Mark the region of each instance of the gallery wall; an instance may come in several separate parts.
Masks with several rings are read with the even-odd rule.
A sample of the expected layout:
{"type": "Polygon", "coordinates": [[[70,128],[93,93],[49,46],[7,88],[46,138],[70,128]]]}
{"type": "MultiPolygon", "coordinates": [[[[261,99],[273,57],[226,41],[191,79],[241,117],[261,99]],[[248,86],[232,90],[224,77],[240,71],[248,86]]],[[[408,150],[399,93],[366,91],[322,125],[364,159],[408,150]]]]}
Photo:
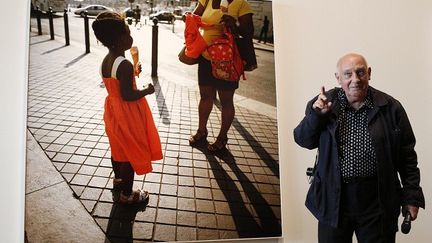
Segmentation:
{"type": "Polygon", "coordinates": [[[0,116],[0,191],[2,194],[0,202],[0,233],[2,242],[23,242],[24,206],[24,185],[25,137],[25,126],[27,67],[28,56],[27,51],[28,21],[28,17],[30,1],[24,0],[19,0],[15,1],[6,1],[2,2],[2,13],[0,16],[0,22],[2,37],[0,44],[0,116]]]}
{"type": "MultiPolygon", "coordinates": [[[[301,148],[294,143],[292,131],[304,115],[306,102],[319,93],[322,84],[328,89],[338,86],[334,76],[336,60],[347,52],[358,52],[366,57],[372,69],[370,85],[390,94],[402,102],[408,114],[417,139],[417,149],[422,178],[421,184],[425,194],[427,206],[432,196],[432,165],[430,161],[432,154],[430,147],[432,143],[431,123],[432,99],[431,79],[432,45],[432,2],[425,0],[410,1],[396,0],[367,0],[285,1],[274,1],[275,47],[278,115],[280,146],[280,161],[282,173],[282,184],[284,242],[316,242],[317,223],[304,206],[305,195],[309,186],[305,174],[305,169],[313,164],[315,152],[301,148]]],[[[418,242],[429,242],[432,235],[430,228],[432,219],[430,211],[420,210],[418,219],[413,224],[409,236],[398,233],[397,238],[399,243],[418,242]]]]}
{"type": "MultiPolygon", "coordinates": [[[[430,69],[432,60],[432,17],[430,13],[432,2],[425,0],[406,1],[402,0],[365,0],[361,1],[353,0],[273,0],[273,17],[275,32],[277,93],[282,194],[284,238],[255,241],[260,242],[316,242],[316,221],[304,207],[304,200],[308,185],[304,169],[313,163],[314,151],[308,151],[299,147],[293,142],[292,131],[303,115],[305,103],[313,96],[317,94],[321,85],[330,88],[338,85],[333,76],[336,61],[341,55],[352,51],[364,54],[372,68],[371,85],[392,95],[403,103],[410,118],[417,140],[417,150],[419,157],[419,166],[422,172],[422,184],[427,204],[432,195],[432,165],[429,161],[432,156],[432,152],[428,145],[432,144],[431,123],[431,98],[432,89],[430,69]]],[[[29,1],[25,0],[4,2],[3,8],[15,10],[4,12],[0,17],[2,24],[2,31],[7,38],[3,38],[0,46],[1,58],[0,72],[2,76],[0,83],[0,142],[1,164],[0,189],[3,195],[0,210],[0,231],[3,242],[23,242],[25,135],[25,125],[27,69],[27,46],[29,1]]],[[[418,242],[428,242],[432,234],[430,227],[432,221],[431,212],[421,210],[409,235],[398,234],[397,238],[399,243],[418,242]]]]}

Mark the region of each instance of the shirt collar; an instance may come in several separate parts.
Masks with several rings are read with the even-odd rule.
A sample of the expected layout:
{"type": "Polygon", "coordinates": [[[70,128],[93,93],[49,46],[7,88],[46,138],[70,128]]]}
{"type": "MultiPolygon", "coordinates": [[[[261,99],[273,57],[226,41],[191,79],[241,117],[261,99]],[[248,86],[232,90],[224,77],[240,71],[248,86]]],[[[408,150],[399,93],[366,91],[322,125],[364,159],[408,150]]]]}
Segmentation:
{"type": "MultiPolygon", "coordinates": [[[[338,93],[337,94],[337,98],[340,103],[341,107],[344,109],[349,108],[351,107],[343,90],[344,89],[339,89],[338,93]]],[[[363,105],[360,109],[366,108],[368,109],[372,109],[374,106],[370,89],[368,89],[364,104],[363,105]]]]}

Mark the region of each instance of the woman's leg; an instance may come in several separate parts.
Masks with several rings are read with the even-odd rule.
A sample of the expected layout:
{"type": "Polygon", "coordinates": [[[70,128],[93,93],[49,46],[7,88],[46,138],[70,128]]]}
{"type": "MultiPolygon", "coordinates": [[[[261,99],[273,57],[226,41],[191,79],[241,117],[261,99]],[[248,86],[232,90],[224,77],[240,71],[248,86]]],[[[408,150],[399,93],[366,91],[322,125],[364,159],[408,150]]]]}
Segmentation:
{"type": "Polygon", "coordinates": [[[227,134],[230,127],[233,121],[235,114],[235,108],[233,102],[233,98],[235,90],[218,90],[218,93],[220,100],[222,108],[222,122],[220,130],[218,137],[219,137],[223,139],[227,138],[227,134]]]}
{"type": "Polygon", "coordinates": [[[199,119],[198,130],[203,131],[207,131],[207,125],[208,119],[213,107],[214,100],[216,97],[216,90],[214,87],[208,86],[199,86],[200,92],[200,99],[198,109],[199,115],[199,119]]]}

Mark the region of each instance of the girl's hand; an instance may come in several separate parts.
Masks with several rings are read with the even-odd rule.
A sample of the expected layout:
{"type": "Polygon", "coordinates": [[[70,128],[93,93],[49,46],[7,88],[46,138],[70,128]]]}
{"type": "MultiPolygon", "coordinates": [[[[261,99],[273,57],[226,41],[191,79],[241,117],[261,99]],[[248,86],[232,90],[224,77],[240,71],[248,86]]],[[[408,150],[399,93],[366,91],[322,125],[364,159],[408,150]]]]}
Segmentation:
{"type": "Polygon", "coordinates": [[[144,90],[145,92],[146,90],[147,95],[152,94],[155,92],[154,86],[150,83],[148,84],[143,86],[144,90]]]}
{"type": "Polygon", "coordinates": [[[139,77],[139,75],[142,71],[142,67],[141,62],[138,62],[134,67],[134,75],[138,77],[139,77]]]}

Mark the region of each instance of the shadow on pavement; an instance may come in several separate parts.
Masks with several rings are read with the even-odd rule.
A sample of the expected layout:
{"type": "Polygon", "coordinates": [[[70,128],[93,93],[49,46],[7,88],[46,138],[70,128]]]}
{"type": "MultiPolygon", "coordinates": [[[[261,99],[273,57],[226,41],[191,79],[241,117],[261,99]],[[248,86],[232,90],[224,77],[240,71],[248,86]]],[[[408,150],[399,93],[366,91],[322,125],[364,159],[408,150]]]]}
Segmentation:
{"type": "MultiPolygon", "coordinates": [[[[279,165],[278,163],[265,149],[242,125],[237,119],[235,116],[232,125],[247,142],[260,158],[268,167],[276,177],[280,178],[279,175],[279,165]]],[[[215,100],[215,104],[217,108],[222,112],[222,108],[219,100],[215,100]]]]}
{"type": "MultiPolygon", "coordinates": [[[[53,41],[49,39],[45,39],[47,40],[37,41],[39,42],[34,42],[29,44],[30,46],[40,44],[47,42],[53,41]]],[[[37,36],[36,34],[35,36],[37,36]]]]}
{"type": "Polygon", "coordinates": [[[237,165],[234,156],[226,149],[213,154],[207,150],[207,143],[203,143],[193,147],[201,151],[206,156],[212,170],[217,183],[228,202],[237,231],[240,238],[261,237],[274,237],[281,236],[281,226],[278,219],[275,215],[270,206],[253,184],[237,165]],[[240,191],[234,181],[224,169],[218,159],[222,160],[228,165],[239,181],[253,208],[257,215],[254,216],[248,208],[244,200],[240,191]],[[255,216],[258,216],[258,223],[256,220],[255,216]]]}
{"type": "Polygon", "coordinates": [[[41,55],[45,55],[55,51],[57,51],[61,49],[67,47],[65,46],[59,46],[59,47],[51,49],[51,50],[46,51],[41,54],[41,55]]]}
{"type": "Polygon", "coordinates": [[[84,53],[79,56],[75,58],[71,61],[69,63],[65,64],[65,68],[67,68],[73,65],[83,58],[88,54],[84,53]]]}
{"type": "Polygon", "coordinates": [[[166,105],[165,98],[160,85],[159,83],[159,79],[156,77],[152,77],[152,80],[155,90],[156,99],[160,117],[162,117],[162,120],[163,124],[168,125],[170,124],[169,113],[168,107],[166,105]]]}
{"type": "Polygon", "coordinates": [[[133,204],[129,205],[125,205],[114,203],[111,210],[107,227],[106,232],[107,240],[106,238],[105,243],[111,242],[112,243],[126,243],[133,242],[133,226],[135,219],[137,213],[141,211],[145,211],[147,203],[133,204]]]}

